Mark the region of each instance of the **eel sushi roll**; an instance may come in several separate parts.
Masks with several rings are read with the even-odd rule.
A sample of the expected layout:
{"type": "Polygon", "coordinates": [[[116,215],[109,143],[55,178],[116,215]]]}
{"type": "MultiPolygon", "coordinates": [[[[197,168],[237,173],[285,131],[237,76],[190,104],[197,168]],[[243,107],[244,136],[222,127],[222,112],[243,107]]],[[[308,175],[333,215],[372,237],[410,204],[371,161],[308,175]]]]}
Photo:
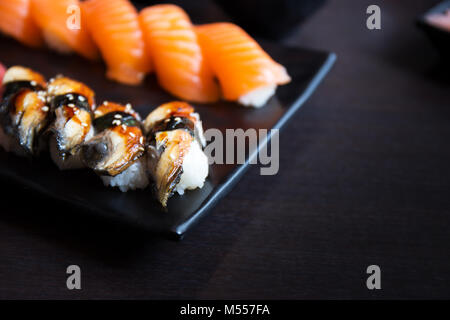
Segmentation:
{"type": "Polygon", "coordinates": [[[40,74],[29,69],[19,66],[13,66],[5,72],[2,82],[2,99],[0,105],[0,145],[8,152],[13,152],[21,156],[32,155],[36,155],[44,146],[43,141],[40,137],[47,125],[49,120],[49,108],[46,104],[46,83],[44,77],[40,74]]]}
{"type": "Polygon", "coordinates": [[[171,102],[160,106],[148,115],[144,122],[144,126],[147,138],[147,164],[150,174],[155,182],[157,197],[161,204],[166,208],[168,199],[176,192],[181,195],[187,190],[192,190],[198,188],[202,188],[209,171],[208,159],[201,148],[205,146],[205,140],[199,115],[194,112],[194,108],[185,102],[171,102]]]}
{"type": "Polygon", "coordinates": [[[96,135],[82,146],[82,156],[86,166],[92,169],[99,175],[106,186],[118,187],[122,192],[146,187],[148,183],[144,157],[145,150],[144,145],[145,141],[141,128],[140,117],[132,108],[129,103],[125,106],[111,102],[105,102],[96,109],[94,123],[96,135]]]}
{"type": "Polygon", "coordinates": [[[93,119],[93,112],[95,108],[94,92],[84,84],[66,77],[60,76],[49,81],[47,92],[47,99],[49,102],[54,119],[49,129],[50,135],[50,152],[52,159],[57,165],[62,170],[82,168],[84,165],[80,155],[81,145],[87,140],[94,136],[93,119]]]}

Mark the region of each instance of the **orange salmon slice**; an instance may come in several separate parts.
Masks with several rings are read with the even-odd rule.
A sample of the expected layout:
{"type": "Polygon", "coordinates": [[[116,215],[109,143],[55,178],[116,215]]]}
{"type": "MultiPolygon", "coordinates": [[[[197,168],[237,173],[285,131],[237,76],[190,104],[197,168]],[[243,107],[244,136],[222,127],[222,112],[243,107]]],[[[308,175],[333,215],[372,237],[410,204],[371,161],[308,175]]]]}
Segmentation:
{"type": "Polygon", "coordinates": [[[270,86],[285,84],[291,80],[286,70],[283,66],[276,62],[263,50],[256,41],[252,38],[241,28],[231,23],[213,23],[197,26],[196,29],[200,43],[208,63],[219,80],[225,99],[234,101],[254,90],[270,86]]]}
{"type": "Polygon", "coordinates": [[[213,102],[219,99],[219,88],[214,78],[212,71],[206,63],[193,26],[187,14],[179,7],[175,5],[165,4],[148,7],[141,12],[139,18],[144,34],[144,38],[153,62],[159,83],[166,90],[175,96],[186,100],[204,103],[209,102],[213,102]]]}
{"type": "Polygon", "coordinates": [[[31,0],[0,0],[0,31],[7,35],[12,37],[26,45],[33,47],[39,47],[43,45],[43,39],[40,31],[33,19],[31,13],[31,0]]]}
{"type": "Polygon", "coordinates": [[[88,28],[104,59],[107,65],[107,77],[113,80],[130,85],[137,85],[141,83],[146,75],[151,69],[150,59],[147,57],[143,34],[140,28],[138,15],[137,11],[130,1],[126,0],[90,0],[81,3],[87,18],[88,28]]]}
{"type": "Polygon", "coordinates": [[[62,53],[70,53],[74,51],[86,58],[94,60],[99,58],[98,51],[87,29],[86,20],[81,8],[80,1],[76,0],[32,0],[32,14],[33,18],[41,29],[47,45],[53,49],[62,53]]]}

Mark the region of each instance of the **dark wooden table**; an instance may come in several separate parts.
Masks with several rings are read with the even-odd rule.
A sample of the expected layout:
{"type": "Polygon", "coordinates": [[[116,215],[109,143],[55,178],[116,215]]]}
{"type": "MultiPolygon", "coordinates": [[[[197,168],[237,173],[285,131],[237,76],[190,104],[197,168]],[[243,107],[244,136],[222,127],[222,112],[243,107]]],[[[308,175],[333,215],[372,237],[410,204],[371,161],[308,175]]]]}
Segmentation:
{"type": "Polygon", "coordinates": [[[168,241],[88,217],[64,204],[41,199],[21,187],[2,180],[0,219],[0,298],[264,298],[287,299],[310,298],[450,298],[450,117],[449,80],[437,65],[438,57],[426,38],[414,25],[415,17],[433,5],[434,1],[378,1],[382,11],[382,30],[370,31],[365,27],[366,9],[372,1],[330,1],[285,42],[291,45],[318,48],[337,52],[338,60],[333,70],[311,99],[280,134],[281,146],[280,172],[275,176],[259,176],[259,167],[252,167],[233,191],[181,242],[168,241]],[[373,264],[380,265],[382,273],[382,290],[369,291],[366,287],[366,267],[373,264]],[[66,290],[66,266],[78,264],[82,271],[82,290],[66,290]]]}

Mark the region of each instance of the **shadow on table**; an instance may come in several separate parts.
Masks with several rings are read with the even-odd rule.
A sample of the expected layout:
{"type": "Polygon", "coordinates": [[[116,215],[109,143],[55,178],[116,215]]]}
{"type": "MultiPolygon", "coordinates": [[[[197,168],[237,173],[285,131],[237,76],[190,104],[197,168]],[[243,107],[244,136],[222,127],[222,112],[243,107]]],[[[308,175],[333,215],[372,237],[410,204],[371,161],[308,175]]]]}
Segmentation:
{"type": "Polygon", "coordinates": [[[62,246],[89,254],[99,259],[112,263],[119,261],[116,257],[121,256],[120,261],[125,261],[139,255],[140,251],[145,247],[160,240],[153,235],[127,225],[123,225],[100,218],[78,210],[60,201],[40,196],[28,189],[6,180],[2,180],[2,196],[5,200],[1,212],[0,219],[5,222],[21,229],[25,232],[47,238],[62,246]]]}

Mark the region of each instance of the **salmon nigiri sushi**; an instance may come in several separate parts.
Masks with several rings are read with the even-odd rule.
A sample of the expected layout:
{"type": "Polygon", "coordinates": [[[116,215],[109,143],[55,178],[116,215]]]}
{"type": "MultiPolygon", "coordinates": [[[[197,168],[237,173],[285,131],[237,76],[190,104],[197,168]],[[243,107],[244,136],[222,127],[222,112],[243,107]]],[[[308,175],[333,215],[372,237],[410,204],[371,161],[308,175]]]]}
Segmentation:
{"type": "Polygon", "coordinates": [[[89,34],[86,25],[86,20],[81,11],[79,0],[31,0],[32,4],[32,14],[33,18],[41,29],[46,42],[49,47],[62,53],[70,53],[74,51],[87,58],[93,60],[99,57],[97,49],[89,34]]]}
{"type": "Polygon", "coordinates": [[[43,45],[43,41],[40,30],[33,20],[31,13],[31,0],[0,0],[0,31],[12,37],[26,45],[33,47],[38,47],[43,45]]]}
{"type": "Polygon", "coordinates": [[[213,23],[196,27],[201,47],[210,66],[219,80],[225,99],[238,102],[246,106],[260,107],[266,104],[268,100],[275,92],[277,86],[290,82],[290,78],[285,68],[276,62],[241,28],[231,23],[213,23]]]}
{"type": "Polygon", "coordinates": [[[89,0],[82,3],[83,9],[86,14],[88,23],[88,27],[95,42],[98,46],[107,65],[107,77],[113,80],[130,85],[136,85],[141,83],[146,73],[150,71],[151,67],[150,60],[147,56],[142,32],[139,23],[138,13],[129,0],[89,0]]]}
{"type": "Polygon", "coordinates": [[[213,102],[219,99],[219,89],[212,72],[204,60],[195,30],[187,14],[179,6],[168,4],[162,4],[149,7],[141,11],[139,18],[144,34],[144,39],[151,55],[159,83],[165,89],[175,96],[186,100],[198,102],[213,102]]]}

